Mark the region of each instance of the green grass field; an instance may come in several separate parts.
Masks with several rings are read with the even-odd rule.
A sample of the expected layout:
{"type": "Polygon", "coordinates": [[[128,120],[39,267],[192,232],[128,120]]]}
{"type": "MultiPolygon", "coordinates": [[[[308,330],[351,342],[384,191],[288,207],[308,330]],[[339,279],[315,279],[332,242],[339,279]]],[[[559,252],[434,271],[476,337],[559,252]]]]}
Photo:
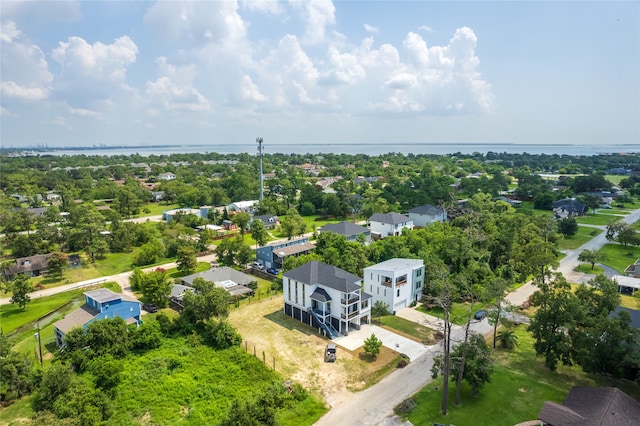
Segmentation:
{"type": "Polygon", "coordinates": [[[620,219],[620,216],[618,216],[607,214],[597,213],[596,215],[590,214],[586,216],[581,216],[576,218],[576,222],[579,224],[594,225],[600,225],[605,226],[614,221],[620,219]]]}
{"type": "MultiPolygon", "coordinates": [[[[466,323],[468,316],[470,304],[466,303],[454,302],[451,312],[451,320],[454,324],[461,325],[467,324],[466,323]]],[[[421,311],[441,319],[443,318],[443,310],[439,307],[427,308],[424,304],[418,306],[417,309],[421,311]]],[[[490,302],[475,302],[473,308],[471,318],[473,321],[473,315],[480,310],[487,310],[490,306],[490,302]]]]}
{"type": "MultiPolygon", "coordinates": [[[[491,383],[482,388],[477,396],[473,396],[469,387],[464,381],[460,406],[455,407],[455,383],[451,382],[449,388],[448,416],[442,416],[440,411],[442,394],[441,390],[442,378],[437,379],[425,387],[416,396],[417,406],[407,417],[414,425],[430,425],[436,423],[459,425],[491,426],[496,425],[512,425],[528,420],[535,420],[545,401],[561,402],[573,386],[582,386],[611,385],[610,379],[588,376],[578,367],[559,366],[557,372],[551,372],[545,367],[542,359],[535,357],[532,338],[523,326],[518,326],[514,329],[518,337],[518,346],[514,351],[495,350],[493,354],[494,370],[491,383]]],[[[637,386],[620,383],[621,389],[637,398],[640,391],[637,386]]]]}
{"type": "Polygon", "coordinates": [[[390,329],[411,339],[424,344],[430,345],[435,343],[434,334],[433,330],[427,327],[394,315],[387,315],[375,320],[375,322],[380,324],[386,328],[390,329]]]}
{"type": "Polygon", "coordinates": [[[561,250],[568,250],[575,249],[579,247],[601,233],[603,231],[598,229],[590,227],[584,226],[578,226],[578,231],[575,235],[568,237],[563,238],[558,241],[558,248],[561,250]]]}
{"type": "Polygon", "coordinates": [[[607,257],[606,261],[600,262],[615,269],[622,274],[626,268],[628,266],[636,261],[640,256],[640,247],[624,246],[617,244],[606,244],[600,249],[607,257]]]}

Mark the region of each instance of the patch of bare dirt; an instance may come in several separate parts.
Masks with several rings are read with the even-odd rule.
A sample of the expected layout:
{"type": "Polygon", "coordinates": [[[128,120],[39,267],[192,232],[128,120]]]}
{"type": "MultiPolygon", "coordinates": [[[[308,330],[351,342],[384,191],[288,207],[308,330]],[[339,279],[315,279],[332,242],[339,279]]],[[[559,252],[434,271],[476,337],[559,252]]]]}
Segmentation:
{"type": "Polygon", "coordinates": [[[259,359],[264,359],[266,364],[272,368],[275,362],[275,369],[287,379],[299,382],[307,389],[323,396],[329,405],[334,405],[350,396],[351,390],[365,389],[369,377],[377,370],[389,362],[389,356],[395,356],[393,352],[389,355],[383,350],[376,361],[360,359],[360,351],[352,352],[338,346],[337,361],[333,363],[324,363],[324,351],[329,340],[318,335],[316,330],[283,314],[283,296],[272,296],[271,298],[255,301],[238,309],[233,309],[229,316],[229,321],[243,337],[243,347],[251,354],[255,353],[259,359]]]}

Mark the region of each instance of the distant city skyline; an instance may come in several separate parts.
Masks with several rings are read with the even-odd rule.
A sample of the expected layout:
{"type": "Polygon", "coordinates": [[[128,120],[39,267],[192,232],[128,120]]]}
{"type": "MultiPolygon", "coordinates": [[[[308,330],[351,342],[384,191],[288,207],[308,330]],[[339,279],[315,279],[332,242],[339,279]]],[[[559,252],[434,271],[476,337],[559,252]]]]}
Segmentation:
{"type": "Polygon", "coordinates": [[[364,1],[250,1],[141,2],[109,1],[3,1],[0,10],[1,67],[0,82],[0,141],[2,147],[111,146],[198,144],[247,144],[262,136],[266,144],[391,143],[570,144],[583,145],[640,144],[640,1],[592,2],[514,1],[510,2],[364,1]]]}

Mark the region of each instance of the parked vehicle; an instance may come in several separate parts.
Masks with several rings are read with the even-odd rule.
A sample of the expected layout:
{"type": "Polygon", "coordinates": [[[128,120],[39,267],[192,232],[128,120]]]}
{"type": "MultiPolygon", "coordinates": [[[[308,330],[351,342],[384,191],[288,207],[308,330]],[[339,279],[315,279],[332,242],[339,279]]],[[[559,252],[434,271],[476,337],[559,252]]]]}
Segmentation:
{"type": "Polygon", "coordinates": [[[267,272],[271,274],[276,275],[278,274],[278,270],[274,268],[269,268],[268,267],[267,272]]]}
{"type": "Polygon", "coordinates": [[[150,313],[155,313],[158,311],[158,307],[152,304],[143,304],[142,307],[142,309],[150,313]]]}
{"type": "Polygon", "coordinates": [[[475,313],[474,318],[477,320],[481,320],[485,318],[486,316],[486,311],[482,310],[480,310],[475,313]]]}
{"type": "Polygon", "coordinates": [[[264,265],[263,265],[256,261],[257,262],[253,262],[251,266],[260,270],[264,270],[264,265]]]}
{"type": "Polygon", "coordinates": [[[332,343],[328,343],[326,348],[324,357],[324,361],[327,362],[335,362],[336,360],[336,345],[332,343]]]}

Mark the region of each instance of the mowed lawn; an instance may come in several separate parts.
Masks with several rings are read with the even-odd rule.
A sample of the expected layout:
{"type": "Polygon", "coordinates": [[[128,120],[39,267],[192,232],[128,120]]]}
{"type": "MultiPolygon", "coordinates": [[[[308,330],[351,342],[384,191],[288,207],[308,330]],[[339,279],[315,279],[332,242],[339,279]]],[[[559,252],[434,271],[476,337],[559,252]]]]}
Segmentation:
{"type": "MultiPolygon", "coordinates": [[[[455,406],[455,382],[449,383],[448,416],[441,416],[442,381],[441,377],[429,384],[416,395],[417,407],[407,416],[414,425],[430,425],[436,423],[459,425],[491,426],[496,425],[512,425],[528,420],[535,420],[545,400],[561,403],[573,386],[611,386],[610,379],[588,376],[578,367],[570,367],[560,366],[556,372],[552,372],[545,367],[542,358],[534,357],[533,340],[524,326],[518,326],[514,329],[519,339],[519,346],[512,351],[498,349],[493,352],[495,363],[491,382],[481,389],[478,395],[473,396],[469,387],[464,381],[460,406],[455,406]]],[[[618,383],[621,389],[637,398],[640,392],[639,387],[623,383],[618,383]]]]}
{"type": "Polygon", "coordinates": [[[581,246],[604,231],[596,228],[585,226],[578,226],[578,231],[575,235],[571,236],[567,236],[559,240],[558,245],[559,250],[570,250],[575,249],[581,246]]]}
{"type": "Polygon", "coordinates": [[[605,254],[607,258],[602,263],[615,269],[622,274],[626,268],[628,266],[636,261],[640,256],[640,247],[626,246],[626,247],[619,244],[606,244],[601,248],[601,252],[605,254]]]}

